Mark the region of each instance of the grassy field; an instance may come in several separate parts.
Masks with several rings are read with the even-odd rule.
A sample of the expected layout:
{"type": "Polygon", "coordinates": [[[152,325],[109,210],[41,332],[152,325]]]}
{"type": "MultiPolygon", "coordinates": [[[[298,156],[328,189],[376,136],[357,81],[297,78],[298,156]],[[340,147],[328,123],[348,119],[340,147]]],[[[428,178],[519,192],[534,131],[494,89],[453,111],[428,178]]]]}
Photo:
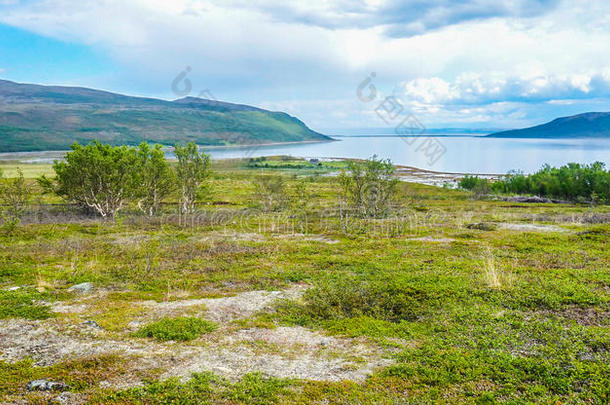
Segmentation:
{"type": "Polygon", "coordinates": [[[24,178],[29,179],[35,179],[43,175],[51,176],[55,175],[51,164],[35,164],[13,163],[0,163],[0,169],[4,176],[8,178],[12,178],[17,177],[19,168],[23,172],[24,178]]]}
{"type": "MultiPolygon", "coordinates": [[[[200,214],[180,226],[171,200],[162,218],[147,218],[128,210],[114,222],[89,217],[59,205],[34,206],[16,232],[0,234],[0,403],[82,403],[105,404],[417,404],[421,403],[510,404],[609,403],[610,394],[610,207],[561,204],[518,204],[497,200],[473,199],[470,193],[409,183],[400,183],[398,200],[390,217],[379,219],[351,218],[339,204],[337,179],[312,170],[277,163],[253,168],[245,160],[215,162],[209,197],[202,203],[200,214]],[[308,197],[271,212],[262,209],[256,178],[262,175],[283,176],[287,196],[299,185],[308,197]],[[27,383],[42,378],[68,385],[62,393],[29,391],[27,383]],[[69,287],[91,282],[91,288],[80,292],[69,287]]],[[[50,166],[34,165],[23,170],[28,179],[49,172],[50,166]]],[[[46,196],[40,202],[59,204],[59,200],[46,196]]],[[[10,174],[12,165],[2,168],[10,174]]]]}

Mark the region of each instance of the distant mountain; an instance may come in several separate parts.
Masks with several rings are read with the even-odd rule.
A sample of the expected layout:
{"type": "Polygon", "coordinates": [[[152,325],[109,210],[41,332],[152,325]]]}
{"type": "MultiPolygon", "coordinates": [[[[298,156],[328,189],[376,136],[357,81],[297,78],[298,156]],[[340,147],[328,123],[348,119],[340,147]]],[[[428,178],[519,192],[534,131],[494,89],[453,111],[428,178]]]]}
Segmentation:
{"type": "Polygon", "coordinates": [[[598,138],[605,137],[610,137],[610,112],[592,112],[566,117],[558,118],[548,123],[528,128],[499,132],[488,135],[490,137],[517,138],[571,138],[594,137],[598,138]]]}
{"type": "Polygon", "coordinates": [[[269,111],[254,107],[190,97],[172,101],[128,96],[86,88],[32,85],[0,80],[0,152],[20,151],[67,150],[73,142],[87,143],[95,139],[115,145],[136,145],[143,141],[171,145],[175,143],[192,141],[200,145],[225,145],[312,141],[327,141],[331,138],[311,130],[301,121],[285,113],[269,111]]]}

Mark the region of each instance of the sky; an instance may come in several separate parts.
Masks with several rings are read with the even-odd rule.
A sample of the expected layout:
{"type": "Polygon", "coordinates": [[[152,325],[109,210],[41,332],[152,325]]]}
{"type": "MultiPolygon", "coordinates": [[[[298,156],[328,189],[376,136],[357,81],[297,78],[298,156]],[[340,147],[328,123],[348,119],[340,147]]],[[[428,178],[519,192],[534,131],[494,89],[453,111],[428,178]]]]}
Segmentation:
{"type": "Polygon", "coordinates": [[[225,101],[249,104],[298,116],[315,130],[336,134],[356,128],[392,128],[401,116],[413,116],[426,128],[517,128],[542,123],[561,116],[590,111],[610,111],[610,2],[601,0],[195,0],[0,0],[0,79],[29,83],[73,85],[96,88],[127,94],[173,99],[204,94],[225,101]]]}

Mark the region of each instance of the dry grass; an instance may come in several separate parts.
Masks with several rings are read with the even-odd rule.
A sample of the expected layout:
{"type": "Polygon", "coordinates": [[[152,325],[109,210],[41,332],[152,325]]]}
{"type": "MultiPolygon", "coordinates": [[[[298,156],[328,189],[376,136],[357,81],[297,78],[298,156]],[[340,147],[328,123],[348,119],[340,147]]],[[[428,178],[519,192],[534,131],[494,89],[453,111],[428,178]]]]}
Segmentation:
{"type": "Polygon", "coordinates": [[[493,253],[490,248],[487,248],[484,257],[484,269],[483,278],[486,285],[491,288],[496,289],[510,288],[514,285],[515,277],[513,272],[500,268],[493,253]]]}

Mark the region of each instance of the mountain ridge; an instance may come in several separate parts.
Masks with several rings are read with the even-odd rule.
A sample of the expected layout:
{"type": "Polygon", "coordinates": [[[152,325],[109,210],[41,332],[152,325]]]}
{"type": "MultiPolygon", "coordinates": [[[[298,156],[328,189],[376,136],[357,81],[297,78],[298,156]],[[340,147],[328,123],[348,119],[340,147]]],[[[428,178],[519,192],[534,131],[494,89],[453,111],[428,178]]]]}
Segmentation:
{"type": "Polygon", "coordinates": [[[55,150],[65,150],[74,142],[86,143],[95,139],[115,145],[133,145],[146,142],[170,145],[191,141],[206,146],[252,145],[270,143],[313,141],[329,141],[333,139],[312,130],[297,118],[283,112],[271,111],[251,106],[193,97],[186,97],[171,101],[153,98],[132,96],[83,87],[49,86],[0,80],[0,152],[55,150]]]}
{"type": "Polygon", "coordinates": [[[590,137],[595,138],[610,137],[610,112],[587,112],[570,116],[560,117],[546,123],[526,128],[503,131],[494,133],[487,135],[488,137],[507,138],[579,138],[590,137]]]}

